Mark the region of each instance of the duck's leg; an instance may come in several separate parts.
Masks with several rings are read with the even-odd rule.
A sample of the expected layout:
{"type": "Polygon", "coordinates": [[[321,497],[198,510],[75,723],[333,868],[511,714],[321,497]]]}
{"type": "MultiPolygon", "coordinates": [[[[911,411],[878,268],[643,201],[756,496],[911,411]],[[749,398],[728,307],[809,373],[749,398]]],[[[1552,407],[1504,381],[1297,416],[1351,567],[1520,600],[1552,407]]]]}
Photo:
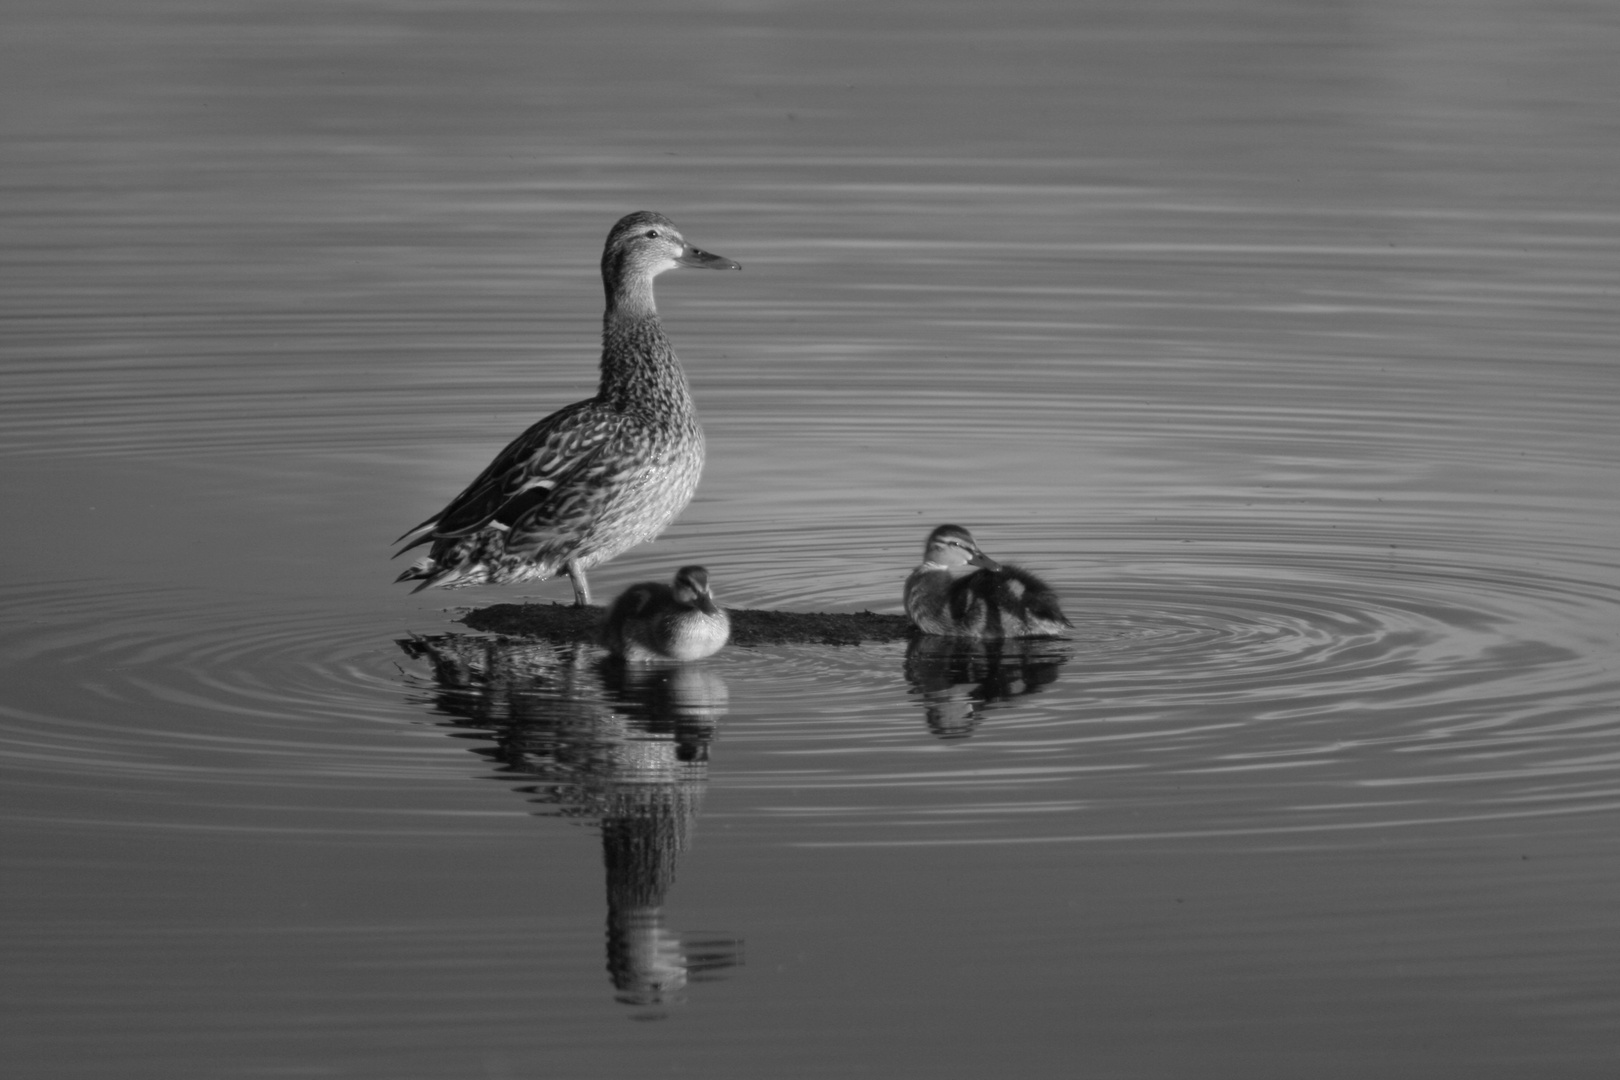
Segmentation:
{"type": "Polygon", "coordinates": [[[573,586],[575,594],[575,606],[584,607],[591,605],[590,592],[584,569],[578,564],[577,560],[569,559],[565,565],[567,574],[573,586]]]}

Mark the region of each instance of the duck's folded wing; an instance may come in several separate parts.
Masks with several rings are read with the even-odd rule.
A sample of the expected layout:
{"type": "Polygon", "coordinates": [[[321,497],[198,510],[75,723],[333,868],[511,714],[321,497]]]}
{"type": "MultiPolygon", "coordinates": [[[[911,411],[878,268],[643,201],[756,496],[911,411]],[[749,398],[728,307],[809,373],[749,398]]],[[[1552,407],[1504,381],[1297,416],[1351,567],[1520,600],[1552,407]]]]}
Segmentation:
{"type": "Polygon", "coordinates": [[[947,607],[952,621],[961,624],[969,621],[976,607],[982,613],[987,602],[995,598],[996,580],[992,571],[982,569],[952,580],[947,587],[947,607]]]}
{"type": "Polygon", "coordinates": [[[402,540],[421,532],[401,552],[434,540],[469,535],[493,524],[510,526],[549,498],[553,491],[593,463],[617,433],[620,421],[618,414],[587,401],[570,406],[539,421],[505,448],[474,481],[439,513],[406,533],[402,540]]]}
{"type": "Polygon", "coordinates": [[[1071,627],[1071,622],[1062,611],[1056,594],[1046,582],[1032,573],[1015,566],[1004,566],[1005,586],[1027,617],[1071,627]]]}

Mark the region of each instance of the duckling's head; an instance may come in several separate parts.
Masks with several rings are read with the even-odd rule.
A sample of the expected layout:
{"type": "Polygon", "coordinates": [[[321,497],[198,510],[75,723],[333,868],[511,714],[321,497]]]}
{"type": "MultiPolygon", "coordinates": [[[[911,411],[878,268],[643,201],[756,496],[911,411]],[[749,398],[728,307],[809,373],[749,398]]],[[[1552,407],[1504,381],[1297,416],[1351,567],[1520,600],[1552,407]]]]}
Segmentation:
{"type": "Polygon", "coordinates": [[[672,221],[660,214],[648,211],[640,211],[621,218],[611,230],[605,244],[601,268],[610,307],[631,296],[643,297],[647,306],[651,307],[651,280],[659,274],[677,267],[694,267],[716,269],[741,269],[737,262],[699,249],[687,243],[672,221]]]}
{"type": "Polygon", "coordinates": [[[708,573],[705,567],[698,565],[689,565],[681,568],[676,572],[673,583],[673,591],[677,600],[683,603],[695,606],[707,614],[712,615],[719,614],[709,590],[708,573]]]}
{"type": "Polygon", "coordinates": [[[967,529],[951,524],[944,524],[931,531],[925,545],[924,562],[945,567],[975,566],[998,570],[1000,565],[981,551],[967,529]]]}

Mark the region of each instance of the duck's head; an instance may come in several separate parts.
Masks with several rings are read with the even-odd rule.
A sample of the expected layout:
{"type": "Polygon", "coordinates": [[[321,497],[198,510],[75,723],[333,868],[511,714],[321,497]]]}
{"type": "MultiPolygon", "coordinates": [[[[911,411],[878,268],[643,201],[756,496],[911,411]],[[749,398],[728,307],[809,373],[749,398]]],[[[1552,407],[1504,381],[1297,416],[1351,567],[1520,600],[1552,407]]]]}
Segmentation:
{"type": "Polygon", "coordinates": [[[924,560],[928,563],[948,568],[968,565],[996,570],[1000,565],[981,551],[967,529],[947,523],[938,527],[931,532],[925,544],[924,560]]]}
{"type": "Polygon", "coordinates": [[[673,583],[673,591],[677,600],[683,603],[695,606],[707,614],[714,615],[719,613],[709,590],[708,573],[705,567],[698,565],[689,565],[681,568],[676,572],[673,583]]]}
{"type": "Polygon", "coordinates": [[[677,267],[693,267],[715,269],[741,269],[737,262],[702,250],[686,242],[681,233],[669,219],[655,212],[639,211],[621,218],[611,230],[605,244],[602,260],[602,276],[610,304],[625,293],[647,288],[650,297],[650,281],[659,274],[677,267]]]}

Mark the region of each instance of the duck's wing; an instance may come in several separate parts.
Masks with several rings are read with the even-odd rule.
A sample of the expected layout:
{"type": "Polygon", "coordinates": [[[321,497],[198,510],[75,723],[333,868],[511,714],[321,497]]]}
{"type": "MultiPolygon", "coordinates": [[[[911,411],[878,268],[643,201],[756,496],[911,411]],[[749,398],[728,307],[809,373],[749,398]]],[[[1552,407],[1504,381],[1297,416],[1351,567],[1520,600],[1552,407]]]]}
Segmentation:
{"type": "Polygon", "coordinates": [[[964,629],[983,618],[988,603],[995,599],[997,584],[994,571],[982,569],[952,580],[947,587],[947,608],[951,621],[964,629]]]}
{"type": "Polygon", "coordinates": [[[642,635],[635,628],[638,622],[644,620],[661,606],[667,606],[674,596],[670,586],[655,582],[644,582],[629,587],[616,598],[609,608],[599,636],[599,642],[615,654],[623,654],[627,647],[642,635]]]}
{"type": "Polygon", "coordinates": [[[513,441],[444,509],[405,533],[399,541],[414,537],[398,554],[432,541],[469,535],[494,524],[510,527],[550,497],[554,491],[594,463],[619,430],[620,415],[589,400],[571,405],[542,419],[513,441]]]}
{"type": "Polygon", "coordinates": [[[655,582],[646,582],[630,586],[615,600],[609,610],[607,620],[610,625],[621,625],[626,621],[644,616],[649,610],[672,599],[672,592],[669,586],[655,582]]]}

